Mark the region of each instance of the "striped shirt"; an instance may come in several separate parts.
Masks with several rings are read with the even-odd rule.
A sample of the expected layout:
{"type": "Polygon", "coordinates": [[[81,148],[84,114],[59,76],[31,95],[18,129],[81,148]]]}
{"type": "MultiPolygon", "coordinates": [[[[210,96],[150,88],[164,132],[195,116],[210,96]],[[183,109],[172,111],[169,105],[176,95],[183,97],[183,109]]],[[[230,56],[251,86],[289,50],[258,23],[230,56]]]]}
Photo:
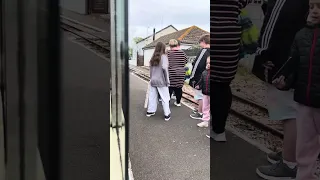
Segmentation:
{"type": "Polygon", "coordinates": [[[237,71],[238,64],[239,58],[240,45],[241,33],[241,27],[239,24],[239,18],[240,10],[244,8],[248,4],[248,0],[214,0],[210,2],[211,9],[210,20],[210,32],[211,34],[210,39],[211,43],[210,48],[211,64],[210,72],[211,70],[211,80],[218,82],[231,82],[234,78],[237,71]]]}
{"type": "Polygon", "coordinates": [[[185,75],[185,69],[184,69],[187,62],[187,55],[181,50],[169,50],[167,53],[169,64],[169,69],[168,67],[170,83],[170,87],[176,87],[180,88],[183,87],[184,83],[185,75]]]}

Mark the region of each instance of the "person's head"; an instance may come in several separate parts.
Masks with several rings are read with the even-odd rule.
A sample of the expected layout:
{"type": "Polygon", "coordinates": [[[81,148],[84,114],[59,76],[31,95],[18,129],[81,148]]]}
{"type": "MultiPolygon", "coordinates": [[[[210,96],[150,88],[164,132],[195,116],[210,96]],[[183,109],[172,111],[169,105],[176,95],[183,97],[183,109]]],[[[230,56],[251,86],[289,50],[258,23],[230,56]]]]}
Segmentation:
{"type": "Polygon", "coordinates": [[[180,50],[181,42],[178,40],[177,39],[178,44],[177,48],[179,48],[180,50]]]}
{"type": "Polygon", "coordinates": [[[208,70],[210,70],[210,56],[207,57],[206,68],[208,70]]]}
{"type": "Polygon", "coordinates": [[[210,48],[210,34],[204,34],[206,35],[202,35],[199,40],[199,43],[202,48],[210,48]]]}
{"type": "Polygon", "coordinates": [[[171,50],[179,48],[180,45],[178,44],[180,44],[178,40],[174,39],[171,39],[169,42],[169,46],[171,50]]]}
{"type": "Polygon", "coordinates": [[[160,42],[158,42],[155,47],[155,49],[152,57],[150,61],[150,65],[153,66],[158,66],[160,64],[161,58],[162,55],[165,54],[166,49],[166,45],[164,43],[160,42]]]}
{"type": "Polygon", "coordinates": [[[320,22],[320,0],[309,0],[309,11],[308,22],[314,24],[319,24],[320,22]]]}

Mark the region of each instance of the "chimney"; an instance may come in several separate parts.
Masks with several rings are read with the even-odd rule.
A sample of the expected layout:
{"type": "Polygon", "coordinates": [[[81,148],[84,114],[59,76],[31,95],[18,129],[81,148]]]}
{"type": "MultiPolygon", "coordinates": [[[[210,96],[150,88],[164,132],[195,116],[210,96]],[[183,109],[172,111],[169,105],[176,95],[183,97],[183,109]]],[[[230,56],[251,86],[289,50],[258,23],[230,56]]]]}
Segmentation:
{"type": "Polygon", "coordinates": [[[153,30],[153,42],[155,39],[155,27],[153,30]]]}

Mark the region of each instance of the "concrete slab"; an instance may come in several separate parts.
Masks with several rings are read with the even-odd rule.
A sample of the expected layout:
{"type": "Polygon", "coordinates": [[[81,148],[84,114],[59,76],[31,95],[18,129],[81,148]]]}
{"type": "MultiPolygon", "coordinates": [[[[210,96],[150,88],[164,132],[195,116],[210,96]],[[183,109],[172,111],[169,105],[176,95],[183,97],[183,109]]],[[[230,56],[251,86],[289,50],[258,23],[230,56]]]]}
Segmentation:
{"type": "Polygon", "coordinates": [[[146,111],[143,107],[145,98],[146,87],[146,83],[134,76],[130,75],[130,109],[129,130],[130,134],[129,139],[129,152],[132,165],[133,174],[135,179],[144,180],[187,180],[191,179],[198,180],[210,180],[210,140],[205,137],[206,131],[207,130],[196,128],[197,121],[190,119],[189,114],[190,110],[186,106],[178,107],[172,107],[172,119],[167,122],[164,121],[163,112],[161,106],[154,117],[148,118],[144,115],[146,111]]]}
{"type": "Polygon", "coordinates": [[[262,179],[256,175],[255,171],[257,167],[266,164],[268,164],[265,153],[261,151],[252,145],[243,140],[237,136],[229,132],[227,132],[228,143],[218,143],[211,140],[210,146],[211,146],[210,160],[211,172],[212,177],[214,177],[214,180],[258,180],[262,179]]]}

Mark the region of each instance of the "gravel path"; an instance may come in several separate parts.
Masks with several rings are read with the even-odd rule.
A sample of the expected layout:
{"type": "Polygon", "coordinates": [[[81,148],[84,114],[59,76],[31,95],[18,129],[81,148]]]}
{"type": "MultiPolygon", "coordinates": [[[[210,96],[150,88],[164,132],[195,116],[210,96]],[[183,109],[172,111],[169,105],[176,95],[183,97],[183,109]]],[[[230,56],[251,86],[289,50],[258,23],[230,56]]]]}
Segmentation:
{"type": "Polygon", "coordinates": [[[263,106],[266,106],[265,100],[266,98],[266,84],[257,78],[253,75],[248,73],[244,68],[240,67],[239,66],[238,72],[234,80],[231,84],[232,92],[236,92],[250,100],[254,101],[263,106]]]}

